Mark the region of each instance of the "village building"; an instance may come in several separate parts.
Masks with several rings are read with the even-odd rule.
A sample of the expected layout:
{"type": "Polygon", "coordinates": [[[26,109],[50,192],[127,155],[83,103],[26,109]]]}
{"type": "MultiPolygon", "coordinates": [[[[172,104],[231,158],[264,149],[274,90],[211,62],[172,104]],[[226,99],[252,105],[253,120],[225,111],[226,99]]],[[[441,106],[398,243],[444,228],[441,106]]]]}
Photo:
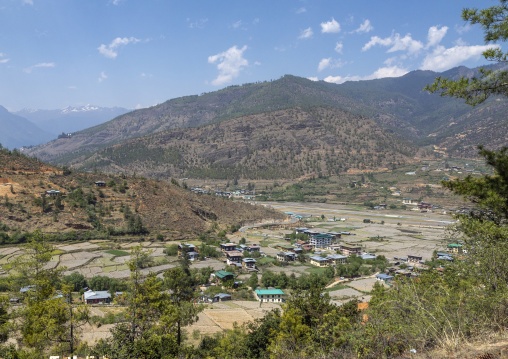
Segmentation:
{"type": "Polygon", "coordinates": [[[328,255],[327,257],[331,263],[335,264],[335,265],[339,264],[343,264],[347,263],[347,257],[343,255],[328,255]]]}
{"type": "Polygon", "coordinates": [[[341,244],[341,245],[340,249],[343,255],[349,256],[353,254],[358,255],[362,254],[361,253],[361,248],[362,247],[349,244],[341,244]]]}
{"type": "Polygon", "coordinates": [[[51,197],[55,197],[59,196],[61,192],[57,190],[49,190],[45,192],[45,194],[51,197]]]}
{"type": "Polygon", "coordinates": [[[418,201],[411,198],[403,198],[402,203],[405,205],[413,205],[417,206],[418,205],[418,201]]]}
{"type": "Polygon", "coordinates": [[[199,253],[194,251],[192,252],[188,252],[187,254],[190,261],[200,260],[199,259],[199,253]]]}
{"type": "Polygon", "coordinates": [[[215,302],[219,302],[228,301],[232,300],[232,296],[230,294],[224,293],[220,293],[214,296],[212,301],[215,302]]]}
{"type": "Polygon", "coordinates": [[[243,253],[240,251],[235,251],[237,250],[233,251],[229,251],[225,252],[227,261],[226,259],[228,265],[234,265],[241,266],[241,260],[242,262],[243,253]]]}
{"type": "Polygon", "coordinates": [[[96,186],[101,187],[105,187],[106,185],[107,184],[103,181],[96,181],[95,184],[96,186]]]}
{"type": "Polygon", "coordinates": [[[392,281],[394,277],[393,276],[382,273],[378,274],[375,275],[377,276],[375,276],[377,280],[387,282],[392,281]]]}
{"type": "Polygon", "coordinates": [[[222,282],[234,279],[235,275],[232,273],[225,271],[221,270],[211,275],[215,280],[216,281],[222,282]]]}
{"type": "Polygon", "coordinates": [[[225,244],[220,244],[220,247],[223,253],[224,252],[232,251],[236,250],[236,244],[232,243],[227,243],[225,244]]]}
{"type": "Polygon", "coordinates": [[[361,254],[360,257],[364,260],[375,260],[376,258],[377,257],[373,254],[367,253],[363,253],[365,254],[361,254]]]}
{"type": "Polygon", "coordinates": [[[310,235],[309,240],[309,245],[315,248],[325,248],[331,244],[335,241],[335,237],[329,234],[325,233],[316,233],[318,234],[314,234],[310,235]]]}
{"type": "Polygon", "coordinates": [[[285,295],[283,291],[279,289],[258,289],[254,291],[256,299],[261,302],[282,302],[284,301],[284,297],[285,295]]]}
{"type": "Polygon", "coordinates": [[[408,255],[408,262],[412,262],[417,263],[423,260],[423,257],[421,256],[412,255],[408,255]]]}
{"type": "Polygon", "coordinates": [[[448,250],[449,251],[453,253],[461,253],[463,245],[454,243],[450,243],[452,244],[448,244],[447,248],[448,250]]]}
{"type": "Polygon", "coordinates": [[[252,258],[243,258],[242,261],[242,268],[249,271],[256,270],[256,260],[252,258]]]}
{"type": "Polygon", "coordinates": [[[289,251],[287,252],[280,252],[276,254],[277,260],[279,260],[281,262],[291,262],[296,260],[296,254],[293,252],[289,252],[289,251]]]}
{"type": "Polygon", "coordinates": [[[311,256],[310,259],[310,263],[313,265],[320,267],[327,267],[330,263],[330,259],[328,258],[321,257],[317,256],[311,256]]]}
{"type": "Polygon", "coordinates": [[[83,299],[86,304],[107,304],[111,303],[111,294],[107,291],[95,291],[89,290],[83,294],[83,299]]]}

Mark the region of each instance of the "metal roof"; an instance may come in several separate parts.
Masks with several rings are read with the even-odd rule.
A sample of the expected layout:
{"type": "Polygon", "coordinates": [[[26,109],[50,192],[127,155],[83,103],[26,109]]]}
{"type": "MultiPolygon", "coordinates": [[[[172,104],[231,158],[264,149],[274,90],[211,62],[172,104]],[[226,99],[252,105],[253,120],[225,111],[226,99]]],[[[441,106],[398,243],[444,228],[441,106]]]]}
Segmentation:
{"type": "Polygon", "coordinates": [[[258,289],[254,291],[259,295],[284,295],[284,293],[282,290],[278,289],[258,289]]]}

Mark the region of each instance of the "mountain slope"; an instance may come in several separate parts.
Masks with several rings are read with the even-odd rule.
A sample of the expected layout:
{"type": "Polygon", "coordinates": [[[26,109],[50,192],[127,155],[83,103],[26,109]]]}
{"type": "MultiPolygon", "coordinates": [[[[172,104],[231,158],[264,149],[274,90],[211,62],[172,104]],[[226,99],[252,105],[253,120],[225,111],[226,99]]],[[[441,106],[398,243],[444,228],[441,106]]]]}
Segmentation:
{"type": "MultiPolygon", "coordinates": [[[[424,145],[439,145],[458,135],[455,131],[463,128],[474,127],[474,123],[483,119],[481,109],[488,109],[497,113],[491,119],[498,118],[507,110],[506,101],[498,102],[492,99],[474,109],[457,99],[444,98],[424,92],[423,87],[433,81],[439,75],[455,78],[462,75],[472,75],[478,70],[459,67],[440,74],[429,71],[415,71],[398,78],[387,78],[375,80],[349,82],[339,85],[321,81],[315,82],[306,79],[288,75],[276,81],[235,86],[211,93],[174,99],[153,107],[128,113],[106,123],[75,133],[72,139],[60,139],[32,149],[28,153],[44,160],[60,164],[83,161],[85,157],[99,149],[133,138],[176,128],[197,127],[230,119],[288,109],[292,108],[327,107],[345,110],[357,115],[372,118],[381,126],[396,133],[402,138],[424,145]],[[448,126],[453,122],[459,126],[448,126]]],[[[498,134],[492,133],[491,143],[502,142],[498,134]]],[[[461,136],[463,142],[469,140],[461,136]]]]}
{"type": "Polygon", "coordinates": [[[139,216],[152,238],[158,233],[164,234],[165,238],[193,238],[217,225],[221,228],[246,222],[254,222],[263,219],[286,219],[284,214],[260,206],[223,199],[213,196],[199,195],[172,184],[136,177],[124,177],[73,171],[69,173],[7,149],[0,149],[0,225],[0,245],[3,240],[4,225],[8,227],[7,233],[12,236],[16,231],[32,231],[37,228],[44,232],[60,235],[74,231],[77,236],[89,236],[92,230],[96,237],[104,238],[109,233],[119,233],[129,227],[129,211],[133,217],[139,216]],[[62,196],[61,207],[57,209],[56,198],[46,196],[43,211],[41,194],[51,189],[60,191],[62,196]],[[97,181],[103,181],[108,184],[104,187],[98,187],[93,184],[97,181]]]}
{"type": "Polygon", "coordinates": [[[38,145],[47,141],[55,137],[49,133],[36,126],[25,118],[13,114],[0,105],[0,144],[4,147],[12,149],[17,148],[24,146],[38,145]]]}
{"type": "Polygon", "coordinates": [[[100,150],[86,160],[73,163],[76,167],[86,170],[95,169],[111,173],[135,173],[158,178],[178,177],[228,179],[240,178],[253,179],[281,179],[344,173],[350,169],[374,170],[412,162],[417,151],[415,146],[396,138],[380,128],[373,120],[333,108],[314,107],[305,109],[295,108],[237,118],[198,128],[172,130],[134,139],[100,150]]]}

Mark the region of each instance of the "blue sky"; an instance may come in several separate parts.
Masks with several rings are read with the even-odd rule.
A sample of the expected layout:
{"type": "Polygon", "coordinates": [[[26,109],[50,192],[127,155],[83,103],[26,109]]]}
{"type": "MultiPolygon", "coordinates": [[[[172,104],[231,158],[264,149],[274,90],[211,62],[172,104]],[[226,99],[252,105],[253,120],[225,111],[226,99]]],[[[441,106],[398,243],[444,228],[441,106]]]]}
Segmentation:
{"type": "Polygon", "coordinates": [[[475,67],[486,63],[481,54],[486,48],[479,26],[469,26],[459,17],[463,7],[483,8],[496,5],[498,1],[438,0],[417,1],[407,0],[294,0],[186,0],[0,0],[0,104],[12,111],[24,108],[51,109],[90,104],[101,106],[135,108],[151,106],[176,97],[214,91],[227,86],[276,79],[286,74],[339,83],[346,81],[398,76],[417,69],[441,71],[460,65],[475,67]]]}

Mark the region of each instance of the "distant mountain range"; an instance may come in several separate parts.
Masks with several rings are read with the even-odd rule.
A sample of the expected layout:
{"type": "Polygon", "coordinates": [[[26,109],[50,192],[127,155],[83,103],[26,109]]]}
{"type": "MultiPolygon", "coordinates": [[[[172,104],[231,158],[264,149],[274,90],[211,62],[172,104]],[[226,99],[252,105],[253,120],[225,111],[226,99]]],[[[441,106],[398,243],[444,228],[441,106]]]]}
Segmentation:
{"type": "Polygon", "coordinates": [[[42,129],[56,136],[62,133],[70,133],[78,131],[98,125],[130,111],[124,108],[116,107],[110,108],[87,105],[80,107],[67,107],[63,109],[53,110],[38,110],[24,109],[13,114],[24,117],[42,129]]]}
{"type": "Polygon", "coordinates": [[[2,146],[10,149],[38,145],[49,141],[56,138],[63,133],[70,133],[92,127],[110,120],[129,111],[128,109],[116,107],[112,108],[98,107],[89,105],[81,107],[69,107],[59,110],[36,110],[26,109],[12,113],[0,105],[0,142],[2,146]]]}
{"type": "Polygon", "coordinates": [[[442,73],[427,71],[414,71],[401,77],[364,81],[349,82],[339,85],[287,75],[275,81],[228,87],[216,92],[174,99],[153,107],[130,112],[105,123],[74,133],[72,138],[62,138],[30,149],[26,152],[43,160],[87,169],[98,168],[108,172],[135,172],[158,177],[178,175],[199,177],[292,178],[323,173],[337,173],[347,170],[369,170],[394,166],[426,157],[445,155],[464,157],[476,157],[476,146],[482,144],[495,149],[506,143],[508,101],[494,98],[483,104],[473,108],[456,99],[446,98],[424,92],[423,88],[438,76],[455,78],[474,75],[479,70],[459,67],[442,73]]]}
{"type": "Polygon", "coordinates": [[[43,143],[55,138],[51,133],[43,130],[25,118],[11,113],[6,109],[0,105],[0,144],[4,147],[11,149],[15,148],[19,148],[26,145],[35,145],[43,143]]]}

